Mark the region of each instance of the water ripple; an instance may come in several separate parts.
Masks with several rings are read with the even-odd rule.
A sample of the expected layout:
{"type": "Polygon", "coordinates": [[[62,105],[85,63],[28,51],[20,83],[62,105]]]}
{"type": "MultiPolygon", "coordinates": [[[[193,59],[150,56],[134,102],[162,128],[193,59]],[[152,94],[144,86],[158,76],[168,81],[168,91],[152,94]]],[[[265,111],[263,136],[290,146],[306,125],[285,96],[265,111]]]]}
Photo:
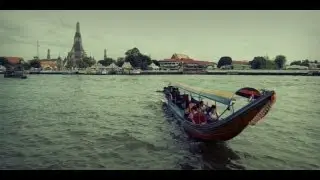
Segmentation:
{"type": "Polygon", "coordinates": [[[320,114],[318,103],[320,95],[318,78],[311,77],[273,76],[176,76],[88,76],[30,75],[27,80],[11,80],[0,77],[0,128],[0,169],[7,169],[213,169],[217,170],[224,169],[320,169],[320,158],[317,153],[320,148],[319,138],[320,138],[318,118],[320,114]],[[277,102],[264,121],[248,128],[239,136],[229,142],[216,144],[196,142],[188,137],[174,117],[162,106],[161,93],[155,93],[170,81],[177,81],[202,87],[233,91],[245,86],[250,86],[258,89],[269,88],[274,89],[277,93],[277,102]]]}

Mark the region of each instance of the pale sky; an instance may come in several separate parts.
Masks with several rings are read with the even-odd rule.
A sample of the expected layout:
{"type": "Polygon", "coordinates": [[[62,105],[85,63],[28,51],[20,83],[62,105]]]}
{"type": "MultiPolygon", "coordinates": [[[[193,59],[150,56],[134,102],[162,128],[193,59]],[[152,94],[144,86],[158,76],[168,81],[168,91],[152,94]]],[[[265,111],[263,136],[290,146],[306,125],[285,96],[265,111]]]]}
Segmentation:
{"type": "Polygon", "coordinates": [[[252,60],[254,56],[263,56],[267,55],[271,58],[279,54],[285,55],[289,61],[305,59],[314,60],[320,60],[320,11],[270,11],[266,10],[256,11],[237,10],[221,11],[171,11],[167,10],[147,11],[138,10],[132,11],[76,11],[69,10],[39,11],[17,11],[1,10],[0,15],[0,56],[19,56],[27,60],[36,55],[36,41],[39,40],[40,46],[40,58],[46,58],[47,49],[51,49],[51,57],[55,58],[60,54],[64,58],[71,49],[76,28],[76,22],[79,21],[83,44],[88,55],[94,56],[96,60],[102,59],[104,48],[108,48],[108,56],[115,58],[123,56],[126,50],[135,47],[139,48],[141,52],[151,56],[155,59],[161,59],[170,58],[173,53],[187,54],[192,58],[200,60],[218,61],[221,56],[230,56],[235,60],[252,60]]]}

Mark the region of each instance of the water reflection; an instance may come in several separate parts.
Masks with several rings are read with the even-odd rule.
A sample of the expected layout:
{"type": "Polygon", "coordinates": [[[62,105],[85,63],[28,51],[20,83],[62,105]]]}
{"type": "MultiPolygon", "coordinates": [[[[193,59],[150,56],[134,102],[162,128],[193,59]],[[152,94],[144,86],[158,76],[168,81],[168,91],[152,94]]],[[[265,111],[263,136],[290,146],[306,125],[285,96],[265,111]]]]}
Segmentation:
{"type": "Polygon", "coordinates": [[[172,112],[166,108],[164,104],[163,109],[165,113],[165,119],[172,125],[176,126],[176,130],[181,132],[171,132],[171,134],[174,139],[178,139],[184,143],[188,146],[190,153],[194,156],[198,157],[198,162],[190,162],[191,157],[184,157],[184,162],[179,164],[182,170],[191,170],[195,169],[212,170],[231,170],[235,169],[240,170],[245,170],[245,167],[239,164],[240,162],[240,156],[228,146],[227,142],[200,142],[189,138],[182,128],[180,123],[175,118],[172,112]]]}
{"type": "Polygon", "coordinates": [[[219,143],[204,143],[200,142],[194,147],[198,150],[196,151],[201,155],[202,165],[202,169],[206,169],[206,170],[210,169],[215,170],[229,170],[234,169],[243,170],[246,168],[245,167],[238,164],[240,159],[239,155],[228,146],[227,143],[223,142],[219,143]]]}

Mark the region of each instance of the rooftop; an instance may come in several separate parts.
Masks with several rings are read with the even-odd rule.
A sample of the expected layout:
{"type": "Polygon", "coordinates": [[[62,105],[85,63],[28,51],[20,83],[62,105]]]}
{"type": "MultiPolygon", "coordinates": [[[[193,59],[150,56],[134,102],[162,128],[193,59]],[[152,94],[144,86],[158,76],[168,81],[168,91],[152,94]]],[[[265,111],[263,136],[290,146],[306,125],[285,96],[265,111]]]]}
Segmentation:
{"type": "Polygon", "coordinates": [[[24,59],[21,57],[3,57],[11,64],[19,64],[20,62],[20,60],[24,59]]]}

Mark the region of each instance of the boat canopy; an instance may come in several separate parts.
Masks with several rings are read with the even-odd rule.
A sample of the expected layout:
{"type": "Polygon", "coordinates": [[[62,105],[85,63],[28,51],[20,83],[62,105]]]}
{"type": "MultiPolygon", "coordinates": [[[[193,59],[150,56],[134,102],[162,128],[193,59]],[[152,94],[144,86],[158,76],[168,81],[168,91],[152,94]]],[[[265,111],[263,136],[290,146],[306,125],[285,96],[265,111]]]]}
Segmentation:
{"type": "Polygon", "coordinates": [[[229,92],[225,91],[213,90],[205,90],[197,88],[191,87],[187,85],[180,83],[170,83],[170,85],[189,92],[192,93],[198,94],[198,95],[215,101],[229,106],[234,99],[233,97],[234,93],[229,92]]]}
{"type": "Polygon", "coordinates": [[[257,98],[261,96],[261,93],[256,89],[249,87],[246,87],[239,89],[235,94],[239,96],[241,96],[246,98],[250,98],[252,96],[255,98],[257,98]]]}

